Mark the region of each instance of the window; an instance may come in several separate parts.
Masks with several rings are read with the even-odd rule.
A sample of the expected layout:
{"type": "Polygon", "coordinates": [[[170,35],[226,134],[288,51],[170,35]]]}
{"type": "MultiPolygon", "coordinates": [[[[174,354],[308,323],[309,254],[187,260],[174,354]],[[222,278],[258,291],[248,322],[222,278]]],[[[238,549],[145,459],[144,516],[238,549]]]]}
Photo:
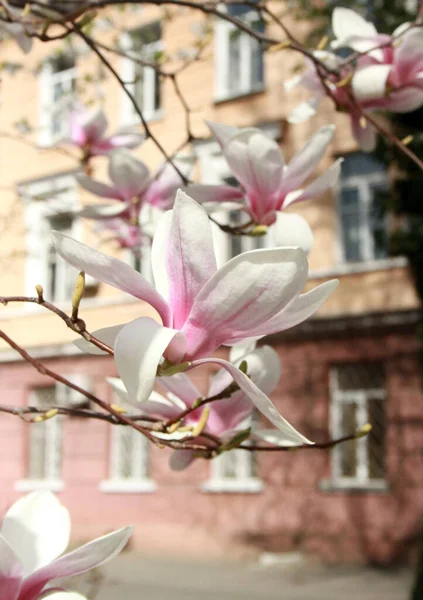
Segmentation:
{"type": "MultiPolygon", "coordinates": [[[[146,437],[131,427],[118,425],[111,427],[110,448],[109,476],[108,480],[102,482],[100,488],[106,492],[149,492],[154,491],[156,487],[150,476],[149,443],[146,437]]],[[[118,399],[119,404],[122,405],[122,401],[118,399]]]]}
{"type": "MultiPolygon", "coordinates": [[[[53,302],[61,302],[69,299],[72,295],[78,272],[56,254],[52,245],[50,235],[51,230],[58,230],[73,237],[78,238],[80,230],[80,225],[75,218],[75,214],[78,208],[77,193],[75,179],[72,173],[38,181],[22,186],[21,191],[26,204],[27,248],[27,264],[26,287],[28,295],[33,295],[36,283],[43,286],[46,299],[53,302]]],[[[86,287],[94,286],[95,282],[90,278],[86,278],[86,287]]]]}
{"type": "Polygon", "coordinates": [[[336,446],[332,453],[333,481],[342,484],[369,487],[376,487],[384,482],[386,470],[385,459],[386,417],[386,394],[384,366],[378,362],[367,364],[351,364],[334,367],[330,374],[330,387],[331,401],[330,410],[332,437],[338,438],[352,433],[368,423],[372,424],[372,431],[368,436],[336,446]]]}
{"type": "Polygon", "coordinates": [[[383,195],[385,195],[388,189],[386,172],[383,165],[370,155],[361,153],[354,153],[345,157],[342,167],[338,203],[340,228],[341,232],[341,256],[343,262],[356,262],[371,261],[386,258],[388,246],[387,229],[387,219],[384,209],[383,195]]]}
{"type": "MultiPolygon", "coordinates": [[[[34,423],[29,426],[29,436],[27,480],[36,481],[59,482],[61,477],[62,447],[62,426],[60,417],[57,416],[44,422],[38,423],[34,423]]],[[[57,389],[56,386],[50,386],[35,389],[31,394],[29,404],[46,411],[53,407],[58,405],[57,389]]]]}
{"type": "Polygon", "coordinates": [[[210,462],[210,478],[202,486],[205,491],[214,492],[260,492],[263,488],[262,481],[258,478],[257,469],[256,453],[243,450],[232,450],[222,454],[215,458],[210,462]]]}
{"type": "Polygon", "coordinates": [[[58,56],[48,61],[43,67],[40,74],[41,125],[40,132],[40,143],[43,145],[49,145],[68,136],[70,127],[69,114],[71,104],[74,98],[76,83],[76,71],[74,57],[64,54],[58,56]]]}
{"type": "MultiPolygon", "coordinates": [[[[124,35],[122,41],[122,49],[129,55],[123,59],[122,70],[122,78],[128,90],[134,97],[138,106],[146,120],[150,120],[160,118],[161,100],[160,74],[153,68],[136,62],[138,60],[146,61],[150,63],[155,63],[163,47],[160,23],[153,23],[124,35]]],[[[123,98],[123,124],[132,124],[139,120],[130,99],[124,93],[123,98]]]]}
{"type": "MultiPolygon", "coordinates": [[[[216,100],[231,98],[262,90],[264,85],[264,70],[263,51],[259,42],[247,33],[241,31],[231,23],[221,19],[216,24],[215,43],[216,65],[216,100]]],[[[257,11],[253,10],[251,6],[240,4],[228,4],[225,9],[231,15],[246,22],[252,28],[260,32],[264,32],[264,23],[257,11]]]]}

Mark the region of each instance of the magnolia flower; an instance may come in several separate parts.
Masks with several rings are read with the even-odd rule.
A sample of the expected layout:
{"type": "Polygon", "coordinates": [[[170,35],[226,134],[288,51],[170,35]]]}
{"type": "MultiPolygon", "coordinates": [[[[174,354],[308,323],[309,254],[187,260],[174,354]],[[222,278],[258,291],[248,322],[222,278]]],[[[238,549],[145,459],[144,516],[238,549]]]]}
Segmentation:
{"type": "Polygon", "coordinates": [[[143,238],[140,228],[140,214],[143,206],[147,204],[161,210],[166,210],[172,207],[176,191],[182,183],[181,177],[172,165],[168,164],[161,167],[157,174],[151,176],[149,169],[142,161],[136,158],[128,150],[121,149],[111,152],[109,163],[109,175],[112,185],[108,185],[97,181],[84,174],[77,175],[77,180],[88,191],[98,196],[120,201],[116,204],[95,204],[84,209],[80,212],[80,216],[102,222],[102,229],[111,229],[122,247],[133,248],[140,248],[143,238]]]}
{"type": "MultiPolygon", "coordinates": [[[[283,248],[255,250],[241,254],[217,269],[211,228],[207,214],[203,208],[180,190],[176,198],[174,210],[166,212],[157,228],[152,247],[152,266],[156,289],[139,273],[123,262],[105,255],[58,232],[52,232],[53,242],[58,253],[70,264],[92,276],[146,302],[154,308],[162,320],[162,325],[150,318],[141,317],[125,325],[106,328],[94,334],[106,343],[114,346],[116,366],[130,396],[140,402],[147,400],[152,392],[158,368],[170,363],[185,368],[192,368],[209,362],[218,364],[228,371],[241,389],[274,425],[286,433],[288,440],[301,443],[306,440],[283,419],[267,396],[243,373],[226,360],[207,357],[223,344],[231,345],[246,339],[256,339],[289,328],[311,316],[338,284],[335,280],[324,283],[305,294],[299,295],[307,280],[308,266],[305,253],[300,248],[283,248]]],[[[97,348],[89,345],[89,349],[97,353],[97,348]]]]}
{"type": "Polygon", "coordinates": [[[99,566],[117,555],[126,545],[132,533],[132,527],[127,527],[97,539],[67,554],[61,556],[68,545],[70,534],[70,518],[67,510],[51,492],[33,492],[17,501],[6,513],[0,531],[0,597],[9,600],[37,600],[52,580],[77,575],[99,566]]]}
{"type": "Polygon", "coordinates": [[[70,592],[60,591],[58,592],[53,592],[53,593],[43,597],[46,600],[87,600],[85,596],[82,596],[81,594],[74,592],[70,592]]]}
{"type": "Polygon", "coordinates": [[[243,190],[228,186],[204,186],[199,184],[187,187],[187,191],[197,200],[203,203],[211,201],[238,201],[245,196],[245,208],[254,224],[273,225],[277,219],[277,213],[293,203],[312,198],[322,194],[336,184],[340,171],[340,160],[336,161],[327,171],[309,184],[303,185],[314,172],[318,163],[326,151],[334,133],[334,126],[321,127],[291,161],[289,165],[285,165],[284,157],[278,144],[263,133],[260,129],[248,128],[232,132],[232,128],[215,124],[211,128],[222,147],[223,154],[233,174],[241,185],[243,190]]]}
{"type": "Polygon", "coordinates": [[[134,148],[139,146],[144,139],[142,135],[135,133],[123,132],[114,134],[108,137],[105,136],[108,123],[103,111],[99,108],[90,110],[78,104],[72,111],[70,117],[70,136],[68,142],[79,147],[83,150],[86,157],[108,154],[111,150],[119,148],[134,148]]]}
{"type": "MultiPolygon", "coordinates": [[[[201,437],[203,432],[215,435],[223,442],[228,441],[239,431],[249,424],[245,422],[252,414],[254,405],[244,391],[238,390],[227,397],[209,404],[207,410],[210,411],[205,425],[195,442],[208,446],[212,442],[206,437],[201,437]]],[[[187,375],[180,373],[169,377],[158,377],[157,382],[166,392],[165,397],[153,391],[149,400],[138,406],[138,414],[165,420],[176,418],[185,410],[190,407],[203,396],[187,375]]],[[[247,362],[248,375],[258,388],[268,396],[273,392],[280,378],[280,361],[277,352],[267,345],[255,350],[255,344],[247,346],[231,348],[230,361],[237,366],[243,361],[247,362]]],[[[232,376],[222,368],[213,378],[205,398],[221,394],[232,382],[232,376]]],[[[186,449],[172,453],[170,465],[175,471],[187,467],[196,458],[193,450],[186,449]]],[[[131,403],[125,384],[119,379],[109,377],[108,381],[126,405],[131,403]]],[[[199,423],[203,414],[204,407],[200,407],[182,420],[181,425],[190,427],[194,430],[199,423]]],[[[173,434],[166,434],[161,437],[181,439],[187,436],[192,436],[192,431],[181,434],[178,430],[173,434]]]]}

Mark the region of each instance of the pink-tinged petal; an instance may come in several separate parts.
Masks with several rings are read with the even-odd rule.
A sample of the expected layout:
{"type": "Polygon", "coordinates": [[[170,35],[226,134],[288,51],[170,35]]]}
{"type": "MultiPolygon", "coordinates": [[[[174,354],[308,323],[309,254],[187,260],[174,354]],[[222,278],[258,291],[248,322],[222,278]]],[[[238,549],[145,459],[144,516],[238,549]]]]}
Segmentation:
{"type": "Polygon", "coordinates": [[[351,82],[352,90],[356,100],[360,103],[364,103],[382,99],[386,96],[388,79],[392,69],[392,65],[384,64],[375,64],[363,68],[355,72],[351,82]]]}
{"type": "Polygon", "coordinates": [[[281,416],[272,402],[248,377],[236,367],[227,361],[216,358],[207,358],[194,361],[191,366],[193,368],[204,364],[213,363],[220,365],[227,370],[243,392],[247,395],[261,413],[277,428],[286,435],[286,439],[298,444],[306,443],[307,444],[313,444],[301,434],[281,416]]]}
{"type": "Polygon", "coordinates": [[[179,373],[168,377],[157,377],[157,384],[178,398],[182,400],[185,407],[191,406],[199,398],[203,396],[198,389],[192,382],[190,378],[183,373],[179,373]]]}
{"type": "Polygon", "coordinates": [[[202,207],[183,192],[178,190],[172,215],[172,220],[170,236],[167,247],[167,271],[169,279],[169,303],[172,308],[173,318],[173,327],[180,329],[187,319],[196,298],[204,284],[213,276],[217,269],[213,241],[212,232],[207,214],[202,207]]]}
{"type": "Polygon", "coordinates": [[[109,177],[114,184],[116,189],[122,192],[126,199],[130,201],[133,196],[139,196],[148,186],[150,177],[150,172],[147,166],[141,161],[134,156],[126,149],[120,149],[111,151],[109,163],[109,177]]]}
{"type": "Polygon", "coordinates": [[[356,12],[350,9],[342,7],[335,7],[332,13],[332,28],[335,36],[339,42],[348,44],[348,38],[358,35],[365,37],[371,37],[379,34],[378,33],[374,25],[367,21],[356,12]]]}
{"type": "Polygon", "coordinates": [[[239,390],[227,398],[215,402],[210,406],[211,410],[207,421],[206,432],[217,436],[222,437],[229,433],[234,431],[238,426],[251,416],[255,406],[248,396],[244,392],[239,390]]]}
{"type": "Polygon", "coordinates": [[[115,342],[115,360],[118,372],[131,398],[139,402],[147,401],[150,396],[156,379],[157,368],[164,354],[171,361],[177,363],[183,359],[185,351],[185,340],[183,335],[177,331],[162,326],[152,319],[146,317],[137,319],[122,328],[115,342]]]}
{"type": "Polygon", "coordinates": [[[273,207],[267,206],[266,199],[279,189],[283,174],[284,160],[282,153],[277,143],[265,135],[262,131],[252,128],[247,128],[234,135],[226,145],[223,151],[229,166],[236,177],[246,189],[258,196],[258,202],[266,202],[266,208],[266,212],[273,207]]]}
{"type": "Polygon", "coordinates": [[[171,470],[179,472],[185,469],[191,465],[195,459],[195,451],[186,449],[188,450],[175,450],[172,454],[169,460],[169,465],[171,470]]]}
{"type": "Polygon", "coordinates": [[[172,227],[173,211],[167,211],[161,218],[157,226],[152,243],[151,254],[152,271],[156,290],[168,301],[169,299],[169,289],[170,283],[167,268],[167,254],[170,241],[172,227]]]}
{"type": "Polygon", "coordinates": [[[313,244],[313,234],[311,229],[306,220],[301,216],[294,213],[278,212],[276,221],[271,230],[273,245],[280,247],[299,247],[307,254],[310,252],[313,244]]]}
{"type": "Polygon", "coordinates": [[[118,191],[114,187],[104,184],[93,179],[84,174],[80,174],[76,176],[76,178],[79,184],[85,189],[91,193],[97,196],[105,198],[120,199],[121,197],[118,191]]]}
{"type": "Polygon", "coordinates": [[[128,208],[125,203],[120,203],[118,204],[95,204],[88,206],[80,211],[78,214],[78,216],[85,218],[97,220],[103,220],[112,219],[128,210],[128,208]]]}
{"type": "Polygon", "coordinates": [[[286,308],[273,318],[254,330],[251,334],[260,337],[274,333],[280,332],[293,327],[311,317],[326,300],[339,284],[339,280],[330,280],[314,288],[310,291],[300,296],[286,308]]]}
{"type": "Polygon", "coordinates": [[[332,164],[330,168],[325,171],[322,175],[317,178],[309,185],[302,190],[288,194],[284,203],[284,208],[296,202],[307,200],[318,196],[326,192],[337,184],[341,171],[342,157],[332,164]]]}
{"type": "Polygon", "coordinates": [[[140,406],[138,403],[138,414],[141,413],[142,415],[156,418],[161,419],[172,419],[176,417],[187,407],[181,408],[169,401],[166,403],[153,400],[151,396],[147,401],[143,402],[140,406]]]}
{"type": "Polygon", "coordinates": [[[318,163],[325,153],[333,137],[335,130],[335,125],[329,125],[320,128],[309,140],[305,145],[293,158],[290,162],[284,174],[282,188],[287,190],[293,190],[302,184],[314,171],[318,163]]]}
{"type": "Polygon", "coordinates": [[[222,148],[224,147],[233,135],[240,131],[237,127],[230,125],[225,125],[225,124],[210,122],[212,121],[205,121],[211,132],[214,137],[222,148]]]}
{"type": "Polygon", "coordinates": [[[149,186],[145,194],[144,200],[145,202],[162,210],[168,210],[173,208],[177,189],[181,187],[184,183],[181,177],[172,165],[167,163],[159,172],[156,177],[149,186]]]}
{"type": "Polygon", "coordinates": [[[10,545],[19,558],[23,568],[23,577],[27,576],[35,570],[51,562],[65,550],[69,542],[70,532],[70,518],[67,510],[51,492],[45,491],[37,491],[23,497],[13,504],[4,517],[1,529],[1,535],[10,545]]]}
{"type": "MultiPolygon", "coordinates": [[[[196,201],[202,204],[206,203],[215,204],[223,202],[238,202],[244,195],[241,189],[232,186],[224,185],[220,185],[192,184],[183,189],[192,198],[196,201]]],[[[216,210],[220,210],[220,203],[216,208],[216,210]]]]}
{"type": "Polygon", "coordinates": [[[123,148],[132,149],[136,148],[142,144],[145,139],[143,135],[135,133],[116,133],[109,137],[107,141],[112,149],[116,149],[123,148]]]}
{"type": "MultiPolygon", "coordinates": [[[[386,110],[398,113],[404,113],[416,110],[423,105],[423,80],[422,82],[422,88],[414,87],[407,87],[391,93],[383,103],[383,108],[386,110]]],[[[419,78],[419,79],[423,79],[423,72],[419,78]]]]}
{"type": "Polygon", "coordinates": [[[291,440],[286,438],[286,435],[282,432],[278,430],[269,429],[255,430],[253,436],[254,437],[259,439],[256,441],[263,441],[276,446],[281,446],[294,447],[302,444],[303,443],[294,442],[291,440]]]}
{"type": "Polygon", "coordinates": [[[89,141],[93,142],[103,137],[107,129],[107,119],[101,107],[98,107],[91,110],[86,110],[83,106],[81,109],[76,111],[76,118],[80,125],[84,130],[86,136],[89,141]]]}
{"type": "Polygon", "coordinates": [[[133,527],[126,527],[97,539],[59,558],[53,562],[36,571],[25,581],[21,592],[24,599],[32,600],[36,598],[48,583],[54,579],[75,576],[102,565],[118,555],[126,545],[133,532],[133,527]]]}
{"type": "Polygon", "coordinates": [[[111,387],[113,391],[119,398],[123,403],[124,405],[131,403],[131,399],[121,379],[113,377],[109,377],[105,379],[111,387]]]}
{"type": "Polygon", "coordinates": [[[351,115],[351,125],[354,136],[363,152],[371,152],[376,149],[377,137],[377,132],[373,125],[369,123],[366,119],[362,119],[359,115],[351,115]]]}
{"type": "MultiPolygon", "coordinates": [[[[1,22],[0,28],[7,32],[11,36],[13,37],[21,49],[25,54],[29,53],[32,47],[33,41],[31,37],[26,34],[24,26],[20,23],[13,23],[1,22]]],[[[8,11],[9,9],[9,5],[7,5],[8,11]]]]}
{"type": "Polygon", "coordinates": [[[57,253],[66,261],[79,270],[97,279],[146,302],[156,309],[163,321],[164,325],[171,323],[171,313],[170,308],[165,300],[151,285],[143,276],[124,262],[104,254],[59,232],[52,231],[51,236],[57,253]]]}
{"type": "Polygon", "coordinates": [[[307,278],[308,266],[305,253],[300,248],[276,248],[258,250],[242,253],[228,262],[203,286],[196,299],[188,319],[183,328],[188,340],[187,359],[208,355],[221,345],[236,340],[252,337],[251,331],[277,314],[298,296],[305,284],[307,278]]]}
{"type": "Polygon", "coordinates": [[[6,540],[0,534],[0,598],[7,600],[18,600],[22,581],[22,566],[17,556],[12,548],[6,540]]]}
{"type": "MultiPolygon", "coordinates": [[[[116,337],[122,328],[125,324],[121,324],[123,325],[118,325],[100,329],[92,332],[93,336],[113,349],[116,337]]],[[[95,345],[81,337],[80,337],[73,341],[73,344],[80,350],[85,353],[96,355],[103,355],[107,353],[102,350],[95,345]]]]}
{"type": "Polygon", "coordinates": [[[288,116],[287,121],[292,124],[301,123],[306,121],[316,115],[319,106],[322,100],[322,96],[318,96],[310,99],[298,105],[292,110],[288,116]]]}
{"type": "Polygon", "coordinates": [[[410,83],[417,71],[423,69],[423,55],[422,32],[420,27],[415,27],[405,32],[398,42],[395,52],[395,68],[397,76],[402,84],[410,83]]]}
{"type": "Polygon", "coordinates": [[[81,594],[74,592],[62,591],[58,591],[53,593],[46,596],[45,595],[45,600],[87,600],[85,596],[82,596],[81,594]]]}

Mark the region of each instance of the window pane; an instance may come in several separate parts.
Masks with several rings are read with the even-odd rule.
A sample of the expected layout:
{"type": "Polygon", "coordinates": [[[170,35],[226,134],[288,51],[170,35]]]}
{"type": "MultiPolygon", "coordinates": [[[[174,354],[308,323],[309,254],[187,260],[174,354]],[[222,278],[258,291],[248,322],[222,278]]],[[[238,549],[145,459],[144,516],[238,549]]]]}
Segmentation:
{"type": "Polygon", "coordinates": [[[233,92],[241,91],[241,70],[242,66],[241,59],[241,49],[242,37],[240,31],[237,29],[232,29],[229,34],[229,57],[228,84],[228,89],[233,92]]]}
{"type": "Polygon", "coordinates": [[[251,69],[252,87],[258,88],[263,85],[264,81],[264,68],[263,53],[262,48],[260,44],[257,40],[251,40],[251,69]]]}
{"type": "MultiPolygon", "coordinates": [[[[44,422],[31,424],[29,428],[29,435],[28,478],[37,480],[48,479],[52,479],[60,477],[61,465],[61,422],[59,417],[54,418],[44,422]]],[[[47,410],[57,404],[56,391],[56,386],[50,386],[32,391],[31,404],[43,410],[47,410]]]]}
{"type": "Polygon", "coordinates": [[[387,222],[384,201],[384,188],[380,186],[372,186],[372,196],[369,219],[373,241],[374,255],[374,259],[382,259],[387,257],[388,253],[388,245],[387,222]]]}
{"type": "MultiPolygon", "coordinates": [[[[339,445],[338,447],[340,455],[341,475],[345,477],[355,477],[356,475],[357,464],[356,449],[356,441],[354,440],[339,445]]],[[[346,403],[342,405],[341,426],[341,437],[349,434],[355,431],[357,427],[356,415],[357,409],[355,403],[346,403]]]]}
{"type": "Polygon", "coordinates": [[[134,86],[134,97],[138,106],[142,112],[144,108],[144,74],[145,68],[139,65],[137,65],[135,69],[134,86]]]}
{"type": "Polygon", "coordinates": [[[368,406],[369,421],[372,426],[372,430],[367,438],[369,461],[369,473],[370,479],[383,479],[385,472],[385,448],[386,426],[386,421],[385,404],[384,400],[376,399],[369,399],[368,406]]]}
{"type": "Polygon", "coordinates": [[[385,389],[385,372],[384,365],[380,363],[372,363],[370,362],[365,364],[348,364],[337,367],[337,383],[338,389],[345,391],[360,390],[385,389]]]}
{"type": "Polygon", "coordinates": [[[360,215],[359,192],[357,188],[345,188],[341,190],[340,206],[343,248],[345,261],[350,262],[362,260],[362,253],[360,233],[360,215]]]}

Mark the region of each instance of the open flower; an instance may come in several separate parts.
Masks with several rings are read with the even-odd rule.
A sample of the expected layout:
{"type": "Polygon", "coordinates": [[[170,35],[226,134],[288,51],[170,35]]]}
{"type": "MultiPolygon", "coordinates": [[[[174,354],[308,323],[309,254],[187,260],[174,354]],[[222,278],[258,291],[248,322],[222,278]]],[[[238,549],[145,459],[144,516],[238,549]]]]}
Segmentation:
{"type": "MultiPolygon", "coordinates": [[[[222,442],[229,441],[240,429],[248,426],[246,420],[250,418],[255,406],[242,390],[237,390],[218,400],[207,404],[208,418],[197,439],[192,440],[208,447],[212,442],[206,437],[202,436],[203,432],[217,436],[222,442]]],[[[157,377],[157,384],[165,390],[165,397],[154,391],[149,400],[138,405],[137,413],[145,416],[154,417],[162,420],[175,419],[185,410],[192,407],[203,395],[185,373],[179,373],[168,377],[157,377]]],[[[273,392],[280,378],[280,361],[277,352],[267,345],[255,350],[255,344],[250,344],[248,348],[235,346],[231,349],[230,360],[237,367],[244,360],[247,364],[248,375],[258,388],[268,396],[273,392]]],[[[221,369],[212,378],[206,398],[219,395],[227,389],[233,381],[231,376],[225,369],[221,369]]],[[[186,449],[173,452],[170,461],[171,468],[176,470],[187,467],[195,458],[194,451],[186,449]]],[[[206,404],[185,416],[180,425],[184,427],[191,427],[193,431],[200,424],[206,404]]],[[[132,403],[123,381],[114,377],[107,380],[126,405],[132,403]]],[[[192,437],[192,431],[181,434],[178,430],[173,434],[164,434],[165,439],[182,439],[187,436],[192,437]]]]}
{"type": "Polygon", "coordinates": [[[234,176],[242,186],[242,190],[228,186],[203,186],[199,184],[187,187],[187,191],[197,200],[203,203],[212,201],[225,202],[235,201],[239,203],[241,198],[245,198],[244,208],[248,213],[252,221],[257,224],[270,225],[276,222],[278,212],[295,202],[309,199],[322,194],[336,184],[340,171],[340,160],[336,161],[328,170],[309,184],[305,183],[315,171],[318,163],[326,151],[334,132],[334,126],[326,126],[319,129],[291,161],[287,166],[282,152],[278,144],[259,129],[253,128],[241,129],[230,135],[230,130],[222,129],[214,123],[212,130],[221,144],[223,154],[234,176]]]}
{"type": "Polygon", "coordinates": [[[0,598],[7,600],[37,600],[44,591],[51,580],[76,575],[97,567],[114,557],[125,547],[132,533],[132,527],[127,527],[97,539],[67,554],[61,556],[68,545],[70,534],[70,518],[67,510],[51,492],[34,492],[16,501],[4,516],[0,534],[0,598]]]}
{"type": "MultiPolygon", "coordinates": [[[[308,267],[305,253],[299,248],[260,249],[241,254],[217,269],[211,227],[206,213],[202,207],[179,190],[174,210],[166,212],[160,222],[152,245],[152,267],[157,290],[139,273],[123,262],[103,254],[58,232],[52,232],[53,242],[58,253],[73,266],[102,281],[143,300],[155,308],[162,320],[162,325],[150,318],[141,317],[125,325],[102,329],[94,335],[114,347],[117,368],[130,396],[138,401],[146,401],[152,392],[158,368],[164,358],[171,364],[192,368],[208,362],[215,363],[227,369],[238,385],[275,426],[286,432],[287,438],[299,442],[305,441],[279,414],[271,402],[244,373],[225,360],[209,357],[221,344],[231,345],[246,339],[256,339],[291,327],[305,320],[320,306],[337,285],[337,280],[327,282],[300,296],[307,279],[308,267]]],[[[88,347],[96,353],[95,346],[88,347]]]]}
{"type": "Polygon", "coordinates": [[[112,150],[119,148],[133,148],[137,147],[142,143],[144,139],[142,135],[136,133],[126,132],[119,132],[107,137],[106,133],[108,122],[101,108],[97,108],[90,110],[81,105],[75,106],[70,115],[70,136],[68,142],[82,149],[86,157],[102,155],[106,155],[112,150]]]}
{"type": "Polygon", "coordinates": [[[138,248],[142,245],[143,237],[140,227],[140,216],[143,206],[149,205],[160,210],[166,210],[172,207],[177,189],[182,185],[182,179],[173,166],[169,164],[161,166],[157,174],[152,176],[148,168],[143,162],[132,155],[128,150],[121,149],[111,152],[109,163],[109,175],[112,185],[108,185],[97,181],[84,174],[77,175],[78,182],[88,191],[100,197],[119,201],[118,203],[94,204],[83,209],[79,214],[83,217],[97,220],[101,225],[101,229],[107,229],[111,230],[122,247],[131,248],[138,248]]]}

